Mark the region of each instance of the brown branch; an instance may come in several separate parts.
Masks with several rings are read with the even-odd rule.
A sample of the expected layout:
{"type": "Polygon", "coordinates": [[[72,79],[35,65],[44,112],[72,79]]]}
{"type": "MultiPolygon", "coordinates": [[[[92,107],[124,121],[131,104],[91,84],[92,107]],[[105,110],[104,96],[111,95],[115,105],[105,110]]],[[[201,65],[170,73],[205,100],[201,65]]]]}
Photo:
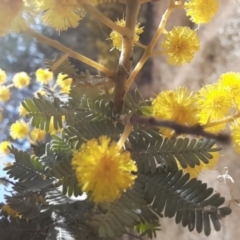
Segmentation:
{"type": "Polygon", "coordinates": [[[199,125],[191,126],[187,126],[179,124],[174,121],[157,119],[152,117],[148,117],[134,116],[134,115],[129,117],[125,116],[120,116],[119,119],[127,123],[129,122],[133,125],[140,125],[154,127],[164,127],[169,128],[174,130],[177,135],[183,134],[187,134],[201,136],[207,138],[215,139],[216,141],[227,144],[230,143],[230,136],[227,134],[215,134],[208,132],[205,131],[203,127],[199,125]]]}
{"type": "Polygon", "coordinates": [[[130,72],[132,64],[133,56],[133,48],[135,31],[135,27],[137,19],[137,18],[140,8],[139,0],[131,1],[133,0],[126,0],[126,23],[125,27],[127,28],[129,33],[128,35],[124,34],[122,36],[122,49],[121,54],[119,60],[119,64],[116,78],[114,79],[115,83],[114,102],[115,111],[116,113],[120,113],[122,109],[123,104],[125,95],[125,84],[130,72]]]}

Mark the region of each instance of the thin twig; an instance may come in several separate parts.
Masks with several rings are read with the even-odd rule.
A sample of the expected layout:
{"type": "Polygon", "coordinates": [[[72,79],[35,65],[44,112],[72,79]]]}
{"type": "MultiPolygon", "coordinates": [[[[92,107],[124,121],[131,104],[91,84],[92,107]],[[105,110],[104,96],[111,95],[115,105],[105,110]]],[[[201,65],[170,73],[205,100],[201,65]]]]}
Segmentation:
{"type": "Polygon", "coordinates": [[[78,53],[71,49],[65,46],[59,42],[50,38],[47,37],[37,32],[32,29],[28,28],[26,31],[26,33],[35,38],[39,41],[44,43],[55,48],[56,49],[69,55],[69,57],[75,58],[76,59],[102,72],[108,76],[112,77],[116,75],[116,72],[111,70],[104,66],[79,53],[78,53]]]}
{"type": "Polygon", "coordinates": [[[221,124],[229,123],[234,121],[235,119],[240,118],[240,112],[238,112],[230,116],[228,116],[222,119],[214,121],[212,121],[203,125],[202,127],[206,129],[207,128],[208,128],[220,125],[221,124]]]}
{"type": "Polygon", "coordinates": [[[171,13],[175,6],[173,2],[171,0],[170,4],[168,8],[163,15],[158,28],[153,37],[150,43],[145,50],[145,51],[135,68],[127,80],[126,85],[126,91],[128,91],[130,87],[136,78],[136,77],[142,68],[145,63],[151,55],[152,50],[157,42],[161,34],[164,32],[166,23],[171,13]]]}
{"type": "Polygon", "coordinates": [[[124,131],[119,140],[117,144],[121,149],[122,147],[126,141],[128,137],[132,130],[132,125],[129,118],[128,117],[127,122],[125,125],[124,131]]]}
{"type": "Polygon", "coordinates": [[[58,59],[51,67],[50,69],[53,73],[69,56],[69,55],[70,54],[66,53],[58,59]]]}
{"type": "Polygon", "coordinates": [[[143,44],[138,41],[134,41],[134,44],[137,45],[137,46],[142,48],[145,49],[147,48],[147,46],[143,44]]]}

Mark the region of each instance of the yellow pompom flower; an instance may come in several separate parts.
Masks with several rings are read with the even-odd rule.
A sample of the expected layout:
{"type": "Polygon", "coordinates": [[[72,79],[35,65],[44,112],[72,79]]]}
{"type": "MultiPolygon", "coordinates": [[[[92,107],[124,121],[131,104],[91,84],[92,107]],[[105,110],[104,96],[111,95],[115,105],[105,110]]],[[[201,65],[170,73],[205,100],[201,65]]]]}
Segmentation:
{"type": "Polygon", "coordinates": [[[4,70],[0,69],[0,85],[6,82],[7,78],[6,72],[4,70]]]}
{"type": "Polygon", "coordinates": [[[240,120],[239,118],[235,120],[230,126],[230,127],[232,134],[232,139],[234,146],[235,150],[239,153],[240,153],[240,120]]]}
{"type": "Polygon", "coordinates": [[[229,72],[221,75],[219,79],[219,83],[222,87],[227,89],[227,90],[231,96],[233,100],[234,104],[236,104],[237,107],[240,108],[240,73],[230,72],[229,72]]]}
{"type": "MultiPolygon", "coordinates": [[[[112,31],[110,34],[110,38],[112,41],[113,47],[119,50],[120,52],[122,49],[122,39],[121,35],[117,32],[116,31],[112,31]]],[[[140,27],[140,23],[137,23],[135,27],[135,30],[134,41],[138,42],[137,41],[139,40],[139,36],[142,32],[143,34],[143,27],[140,27]]],[[[124,19],[123,19],[116,21],[116,24],[122,27],[126,27],[125,26],[126,23],[124,19]]]]}
{"type": "MultiPolygon", "coordinates": [[[[163,91],[152,101],[153,113],[154,116],[165,120],[172,120],[180,124],[185,125],[192,125],[196,124],[196,120],[195,116],[196,112],[196,105],[195,107],[196,98],[192,91],[190,93],[186,87],[179,87],[174,91],[171,90],[163,91]]],[[[162,129],[161,129],[163,134],[167,137],[168,137],[172,136],[170,134],[171,130],[167,129],[168,130],[162,129]]]]}
{"type": "Polygon", "coordinates": [[[200,42],[195,31],[192,30],[188,27],[174,27],[171,31],[166,34],[164,39],[163,40],[161,45],[163,50],[163,53],[167,55],[167,60],[169,64],[180,66],[184,64],[188,63],[193,59],[194,55],[200,48],[200,42]]]}
{"type": "Polygon", "coordinates": [[[46,132],[40,129],[34,128],[31,132],[30,134],[31,138],[34,142],[38,141],[39,142],[44,140],[46,136],[46,132]]]}
{"type": "Polygon", "coordinates": [[[25,117],[28,112],[23,106],[21,103],[19,106],[19,115],[23,117],[25,117]]]}
{"type": "Polygon", "coordinates": [[[65,93],[69,93],[70,89],[71,89],[72,79],[73,78],[67,78],[67,75],[66,74],[62,74],[60,73],[57,78],[57,82],[56,80],[57,85],[59,85],[61,89],[61,91],[65,93]]]}
{"type": "MultiPolygon", "coordinates": [[[[216,121],[221,119],[226,116],[227,116],[232,107],[232,100],[231,95],[228,89],[219,84],[207,84],[209,85],[205,85],[198,93],[197,98],[196,104],[197,102],[197,111],[198,122],[202,125],[204,125],[212,121],[216,121]]],[[[220,130],[224,129],[225,126],[226,125],[222,124],[215,127],[205,129],[208,131],[215,132],[221,131],[220,130]]]]}
{"type": "Polygon", "coordinates": [[[30,78],[26,72],[20,72],[16,74],[15,74],[13,78],[13,83],[15,87],[20,89],[25,87],[29,85],[30,83],[30,78]]]}
{"type": "Polygon", "coordinates": [[[79,21],[84,17],[85,13],[83,9],[81,8],[76,0],[48,0],[39,5],[39,10],[43,12],[42,19],[43,22],[47,25],[59,31],[67,30],[69,27],[75,28],[79,25],[79,21]]]}
{"type": "Polygon", "coordinates": [[[50,71],[49,70],[40,68],[40,70],[39,68],[36,72],[36,80],[42,84],[48,84],[53,78],[53,73],[50,71]]]}
{"type": "Polygon", "coordinates": [[[14,139],[21,139],[25,138],[28,134],[29,132],[29,128],[28,124],[23,121],[17,121],[11,125],[10,128],[10,136],[14,139]]]}
{"type": "Polygon", "coordinates": [[[8,88],[5,86],[0,86],[0,101],[4,102],[10,99],[10,92],[9,88],[8,88]]]}
{"type": "Polygon", "coordinates": [[[123,192],[130,188],[134,183],[136,176],[131,173],[133,171],[138,171],[134,161],[131,158],[130,152],[121,150],[116,142],[109,143],[111,140],[106,136],[102,136],[98,139],[93,139],[82,145],[79,151],[77,151],[73,154],[72,165],[76,172],[76,175],[82,190],[90,194],[90,196],[94,202],[112,202],[119,198],[123,192]]]}
{"type": "Polygon", "coordinates": [[[216,14],[218,10],[219,5],[218,0],[187,0],[189,1],[185,2],[186,15],[191,17],[191,19],[194,23],[198,24],[207,23],[211,21],[211,20],[216,14]]]}
{"type": "Polygon", "coordinates": [[[4,141],[0,143],[0,153],[7,154],[10,152],[8,147],[12,146],[10,145],[12,144],[8,141],[4,141]]]}
{"type": "Polygon", "coordinates": [[[201,161],[200,160],[200,165],[195,165],[195,167],[193,168],[189,166],[186,167],[188,168],[183,169],[180,164],[179,162],[178,165],[179,170],[183,170],[183,173],[188,173],[190,174],[190,178],[197,178],[201,172],[205,171],[206,170],[211,170],[215,168],[217,163],[218,163],[219,157],[219,152],[211,152],[210,154],[212,155],[212,159],[209,159],[209,163],[207,164],[206,164],[201,161]]]}

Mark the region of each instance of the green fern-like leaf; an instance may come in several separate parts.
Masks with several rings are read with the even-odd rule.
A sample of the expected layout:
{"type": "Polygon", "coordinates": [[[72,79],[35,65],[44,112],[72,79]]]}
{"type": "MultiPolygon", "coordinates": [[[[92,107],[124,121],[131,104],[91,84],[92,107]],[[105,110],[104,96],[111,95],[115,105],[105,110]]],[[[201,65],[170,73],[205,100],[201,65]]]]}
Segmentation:
{"type": "Polygon", "coordinates": [[[15,211],[22,217],[20,218],[31,220],[31,219],[35,219],[39,221],[46,220],[44,219],[50,218],[50,215],[46,210],[43,214],[41,211],[42,205],[44,202],[44,198],[43,194],[38,194],[31,192],[32,193],[16,194],[10,197],[9,196],[5,196],[7,204],[15,211]]]}
{"type": "Polygon", "coordinates": [[[52,136],[51,147],[52,151],[59,157],[63,157],[67,158],[72,157],[72,154],[76,147],[76,142],[70,142],[66,136],[65,132],[66,131],[62,130],[60,136],[54,134],[50,135],[52,136]]]}
{"type": "MultiPolygon", "coordinates": [[[[68,194],[70,197],[73,193],[76,197],[82,194],[81,190],[78,184],[75,173],[71,167],[71,163],[72,155],[69,148],[68,149],[69,145],[66,146],[64,140],[63,140],[59,137],[55,143],[54,143],[52,147],[51,144],[46,144],[45,153],[40,159],[40,160],[42,164],[48,171],[52,178],[56,179],[56,181],[54,181],[55,186],[62,186],[62,190],[63,194],[68,194]],[[63,142],[63,147],[64,151],[60,150],[63,142]],[[55,150],[59,153],[61,153],[60,155],[56,155],[55,150]]],[[[56,141],[56,140],[53,140],[53,142],[56,141]]]]}
{"type": "Polygon", "coordinates": [[[178,160],[182,167],[186,168],[187,166],[194,167],[202,162],[206,164],[213,158],[211,152],[215,152],[221,150],[214,146],[216,140],[206,139],[199,139],[201,140],[193,139],[191,140],[188,138],[169,139],[161,137],[158,133],[153,130],[149,130],[138,130],[132,133],[130,137],[130,141],[132,145],[132,151],[133,157],[136,161],[138,165],[139,172],[150,172],[154,173],[156,170],[158,165],[160,164],[170,167],[173,171],[178,169],[176,160],[178,160]]]}
{"type": "Polygon", "coordinates": [[[68,126],[65,128],[65,132],[70,142],[77,143],[78,148],[82,143],[93,138],[97,138],[103,135],[107,135],[108,136],[113,140],[117,141],[122,133],[123,131],[123,126],[120,124],[114,124],[114,123],[110,121],[105,121],[107,122],[91,122],[80,124],[75,124],[75,126],[68,126]]]}
{"type": "Polygon", "coordinates": [[[53,118],[53,124],[55,129],[62,128],[63,126],[63,115],[65,118],[66,122],[71,122],[72,119],[73,121],[74,115],[74,110],[68,109],[70,108],[63,107],[63,103],[61,102],[59,98],[53,98],[51,101],[47,99],[45,99],[39,94],[39,98],[28,99],[28,98],[22,103],[23,107],[28,111],[27,116],[27,117],[31,119],[31,125],[34,127],[47,131],[49,131],[49,126],[51,118],[53,118]]]}
{"type": "Polygon", "coordinates": [[[141,108],[144,106],[149,105],[149,104],[146,100],[145,102],[138,88],[136,88],[133,93],[129,92],[126,95],[123,108],[123,112],[127,114],[131,114],[141,112],[141,108]]]}
{"type": "Polygon", "coordinates": [[[84,223],[84,216],[87,212],[91,212],[93,207],[93,203],[86,200],[81,200],[81,198],[73,199],[70,198],[65,195],[63,195],[59,188],[53,188],[46,192],[46,203],[49,205],[46,205],[46,209],[50,209],[53,208],[57,215],[62,216],[64,216],[66,222],[73,224],[76,221],[83,223],[84,223]]]}
{"type": "Polygon", "coordinates": [[[34,222],[28,221],[24,219],[17,219],[13,217],[8,217],[2,216],[0,219],[0,231],[1,239],[6,240],[13,240],[11,239],[18,240],[28,239],[41,240],[45,240],[46,238],[47,233],[47,229],[49,226],[49,222],[46,222],[46,225],[39,224],[39,222],[34,222]]]}
{"type": "Polygon", "coordinates": [[[108,238],[121,237],[123,233],[127,233],[126,227],[132,227],[138,223],[139,217],[141,213],[141,209],[145,204],[143,198],[144,191],[143,190],[143,184],[137,180],[133,188],[125,193],[122,194],[121,198],[115,201],[105,214],[94,215],[93,221],[99,223],[98,233],[101,238],[108,238]]]}
{"type": "Polygon", "coordinates": [[[32,156],[29,154],[25,152],[12,147],[11,149],[11,153],[13,154],[15,158],[15,162],[10,166],[4,168],[8,175],[16,180],[20,180],[18,181],[23,182],[31,181],[35,179],[43,180],[41,179],[46,178],[47,178],[47,173],[44,169],[43,165],[40,163],[39,158],[33,155],[32,156]]]}
{"type": "Polygon", "coordinates": [[[189,231],[196,229],[199,233],[204,230],[205,235],[209,235],[211,231],[210,218],[216,231],[219,231],[221,226],[220,219],[231,213],[231,209],[227,207],[218,208],[224,203],[224,198],[217,194],[212,195],[214,190],[211,188],[207,188],[207,185],[196,179],[189,180],[189,174],[183,175],[182,171],[172,172],[159,167],[157,173],[146,175],[145,196],[146,203],[151,205],[153,210],[158,214],[164,213],[165,217],[175,217],[176,223],[180,223],[181,222],[184,227],[188,226],[189,231]]]}
{"type": "Polygon", "coordinates": [[[99,99],[93,100],[89,98],[82,100],[82,104],[78,110],[77,116],[76,116],[81,122],[98,121],[105,121],[107,120],[114,121],[113,115],[114,117],[113,110],[113,102],[107,102],[102,99],[99,99]]]}
{"type": "Polygon", "coordinates": [[[81,190],[78,184],[75,173],[72,168],[71,165],[71,161],[69,160],[62,160],[64,161],[59,161],[53,168],[49,170],[52,176],[56,177],[58,180],[58,182],[56,184],[57,186],[62,185],[62,190],[63,194],[68,194],[68,196],[72,196],[73,193],[75,195],[73,196],[78,196],[82,194],[81,190]]]}
{"type": "Polygon", "coordinates": [[[11,152],[14,156],[15,157],[15,161],[12,165],[5,168],[4,169],[10,177],[11,177],[19,181],[15,184],[14,189],[19,192],[25,191],[23,192],[37,192],[42,190],[51,186],[55,180],[55,178],[52,178],[45,169],[43,165],[41,163],[39,158],[33,155],[31,155],[25,152],[12,147],[11,152]]]}

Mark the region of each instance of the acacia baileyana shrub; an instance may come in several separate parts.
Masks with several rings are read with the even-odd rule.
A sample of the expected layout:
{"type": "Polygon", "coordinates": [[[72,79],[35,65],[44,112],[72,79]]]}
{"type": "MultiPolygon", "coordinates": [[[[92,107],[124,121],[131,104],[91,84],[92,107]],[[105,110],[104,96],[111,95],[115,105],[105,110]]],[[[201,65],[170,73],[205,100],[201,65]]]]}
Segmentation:
{"type": "Polygon", "coordinates": [[[1,178],[1,183],[12,185],[12,191],[5,194],[5,203],[1,204],[1,213],[0,225],[1,239],[115,239],[127,234],[140,239],[145,235],[150,238],[154,237],[160,229],[159,217],[174,217],[176,222],[191,230],[209,235],[213,228],[218,232],[221,228],[221,219],[230,214],[232,210],[224,204],[224,198],[196,178],[204,170],[214,168],[218,162],[220,149],[218,143],[232,143],[240,153],[240,73],[230,72],[222,74],[213,84],[205,85],[197,91],[191,91],[185,86],[179,86],[175,89],[164,90],[152,99],[144,99],[136,87],[130,88],[147,60],[153,56],[164,55],[168,63],[179,67],[192,61],[201,44],[197,31],[185,26],[176,26],[171,29],[164,28],[174,10],[184,9],[187,15],[196,25],[207,24],[217,13],[219,5],[218,0],[168,0],[169,4],[149,44],[145,45],[141,43],[141,35],[146,29],[139,19],[139,12],[142,6],[154,0],[6,0],[0,2],[0,35],[3,37],[11,33],[28,34],[40,42],[58,50],[59,54],[53,59],[45,61],[45,69],[36,69],[35,76],[25,72],[15,73],[10,84],[8,75],[2,68],[0,72],[0,101],[4,104],[10,99],[12,89],[16,87],[19,91],[35,81],[40,85],[40,89],[29,98],[24,99],[19,106],[19,119],[9,125],[9,138],[1,143],[0,148],[2,154],[11,154],[15,159],[4,168],[10,178],[1,178]],[[81,26],[81,21],[87,16],[90,21],[98,22],[109,29],[110,50],[118,54],[118,67],[111,68],[91,59],[36,31],[34,26],[41,23],[60,32],[81,26]],[[124,19],[109,19],[102,11],[109,4],[125,5],[124,19]],[[88,70],[80,72],[71,62],[71,57],[99,71],[98,76],[88,70]],[[15,147],[14,143],[22,139],[31,144],[30,148],[23,151],[15,147]],[[135,50],[141,48],[143,53],[136,63],[134,56],[135,50]],[[223,133],[230,126],[231,136],[223,133]]]}

